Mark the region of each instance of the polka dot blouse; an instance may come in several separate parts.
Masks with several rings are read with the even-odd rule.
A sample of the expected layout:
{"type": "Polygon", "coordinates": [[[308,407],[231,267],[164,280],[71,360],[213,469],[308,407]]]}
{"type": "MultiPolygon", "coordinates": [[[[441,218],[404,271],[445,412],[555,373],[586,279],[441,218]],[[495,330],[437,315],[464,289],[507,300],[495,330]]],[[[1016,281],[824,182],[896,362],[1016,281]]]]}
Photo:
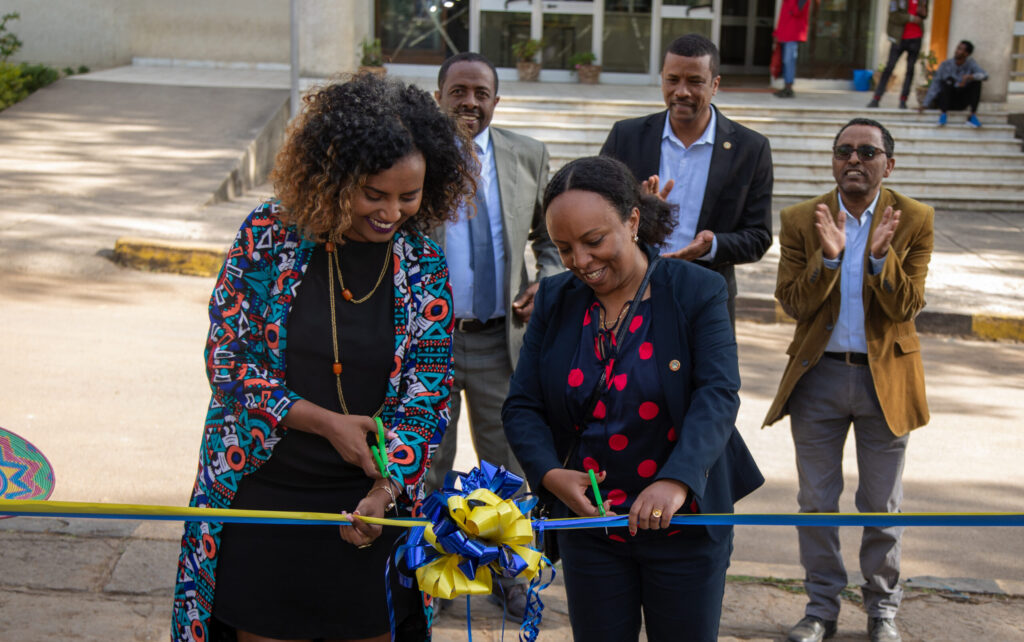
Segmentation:
{"type": "Polygon", "coordinates": [[[581,342],[574,357],[567,381],[568,397],[572,414],[576,418],[580,441],[574,460],[569,462],[570,468],[608,472],[601,488],[603,497],[610,500],[615,512],[621,514],[627,511],[638,494],[653,481],[655,476],[667,459],[678,437],[669,415],[653,357],[654,351],[650,300],[641,301],[628,327],[623,330],[618,346],[612,333],[601,329],[600,319],[601,305],[596,299],[584,313],[581,342]],[[608,373],[595,404],[592,396],[603,370],[608,373]],[[589,403],[594,405],[593,411],[584,417],[589,403]]]}

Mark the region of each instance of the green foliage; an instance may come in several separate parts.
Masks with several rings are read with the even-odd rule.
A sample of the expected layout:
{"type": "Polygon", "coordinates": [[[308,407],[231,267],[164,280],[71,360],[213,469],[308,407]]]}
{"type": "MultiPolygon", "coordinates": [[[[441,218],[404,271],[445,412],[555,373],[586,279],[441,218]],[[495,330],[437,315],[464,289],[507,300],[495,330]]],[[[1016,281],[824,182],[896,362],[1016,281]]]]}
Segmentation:
{"type": "Polygon", "coordinates": [[[528,62],[533,60],[536,55],[543,48],[543,41],[534,39],[521,39],[511,45],[511,51],[518,61],[528,62]]]}
{"type": "Polygon", "coordinates": [[[20,66],[2,61],[0,61],[0,111],[18,102],[26,97],[29,92],[25,89],[20,66]]]}
{"type": "Polygon", "coordinates": [[[577,69],[581,66],[593,64],[596,59],[596,55],[592,52],[587,51],[583,52],[579,52],[575,53],[568,58],[568,63],[572,68],[577,69]]]}
{"type": "Polygon", "coordinates": [[[381,41],[378,37],[372,40],[363,39],[361,46],[362,50],[361,65],[371,67],[378,67],[383,66],[384,62],[383,58],[381,41]]]}
{"type": "Polygon", "coordinates": [[[33,64],[21,63],[21,72],[25,89],[29,94],[54,82],[60,78],[60,73],[54,68],[41,64],[33,64]]]}
{"type": "Polygon", "coordinates": [[[939,63],[933,51],[929,50],[926,55],[921,57],[920,64],[922,72],[922,81],[925,86],[929,87],[938,68],[939,63]]]}
{"type": "Polygon", "coordinates": [[[16,35],[7,31],[7,22],[11,20],[17,20],[21,16],[16,12],[12,12],[3,15],[0,19],[0,62],[4,62],[19,49],[20,49],[23,43],[18,39],[16,35]]]}
{"type": "Polygon", "coordinates": [[[89,67],[84,65],[80,65],[77,70],[69,66],[62,69],[62,71],[65,76],[71,76],[71,75],[88,73],[91,69],[89,67]]]}

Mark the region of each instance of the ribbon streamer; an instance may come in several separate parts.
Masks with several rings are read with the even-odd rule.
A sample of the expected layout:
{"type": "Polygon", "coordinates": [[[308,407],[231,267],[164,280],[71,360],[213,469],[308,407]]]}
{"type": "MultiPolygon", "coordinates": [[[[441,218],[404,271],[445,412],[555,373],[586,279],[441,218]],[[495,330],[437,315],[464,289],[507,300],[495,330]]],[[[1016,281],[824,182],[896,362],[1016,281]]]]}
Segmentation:
{"type": "MultiPolygon", "coordinates": [[[[339,514],[289,511],[267,511],[85,502],[0,499],[0,515],[21,516],[114,519],[305,525],[349,525],[348,521],[339,514]]],[[[744,513],[677,515],[670,520],[673,525],[738,525],[854,527],[870,526],[875,527],[901,526],[910,527],[1024,527],[1024,512],[970,512],[946,513],[917,513],[744,513]]],[[[550,530],[627,526],[627,516],[551,519],[543,519],[543,527],[550,530]]],[[[411,528],[428,526],[429,522],[425,519],[360,517],[366,523],[411,528]]],[[[533,520],[533,528],[537,528],[542,520],[533,520]]]]}

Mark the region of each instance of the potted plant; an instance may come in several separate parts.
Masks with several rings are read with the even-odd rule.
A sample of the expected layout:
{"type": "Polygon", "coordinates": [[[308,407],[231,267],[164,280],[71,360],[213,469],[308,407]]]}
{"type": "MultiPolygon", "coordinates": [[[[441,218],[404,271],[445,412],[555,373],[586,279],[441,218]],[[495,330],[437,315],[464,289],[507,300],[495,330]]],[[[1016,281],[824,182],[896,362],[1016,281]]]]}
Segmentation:
{"type": "Polygon", "coordinates": [[[512,44],[511,50],[517,61],[517,65],[518,77],[520,81],[537,81],[541,68],[541,64],[534,59],[541,50],[543,46],[542,40],[530,39],[522,39],[512,44]]]}
{"type": "Polygon", "coordinates": [[[371,40],[364,38],[361,44],[362,53],[359,70],[360,73],[367,72],[382,75],[386,75],[386,70],[383,57],[381,40],[378,37],[371,40]]]}
{"type": "Polygon", "coordinates": [[[591,52],[587,51],[574,53],[569,59],[570,66],[577,72],[577,76],[580,83],[589,84],[598,84],[601,70],[601,65],[593,64],[596,59],[596,55],[591,52]]]}
{"type": "Polygon", "coordinates": [[[920,111],[926,108],[924,101],[935,74],[938,68],[939,63],[933,51],[929,50],[926,55],[922,56],[920,60],[922,82],[915,87],[915,94],[920,111]]]}

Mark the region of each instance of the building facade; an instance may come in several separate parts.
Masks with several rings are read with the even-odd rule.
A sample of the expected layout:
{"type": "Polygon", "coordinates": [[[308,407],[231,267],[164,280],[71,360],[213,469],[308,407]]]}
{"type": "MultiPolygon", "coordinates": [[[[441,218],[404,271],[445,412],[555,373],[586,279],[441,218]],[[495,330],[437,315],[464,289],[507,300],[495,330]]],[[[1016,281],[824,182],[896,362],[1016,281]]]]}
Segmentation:
{"type": "MultiPolygon", "coordinates": [[[[541,82],[573,80],[572,55],[590,51],[602,67],[602,83],[655,84],[664,50],[671,38],[686,32],[699,32],[717,43],[722,53],[722,73],[727,84],[765,83],[772,47],[772,32],[780,0],[295,0],[298,19],[292,30],[289,0],[181,0],[171,4],[158,0],[89,0],[4,0],[5,11],[19,11],[22,17],[8,26],[26,43],[17,59],[60,67],[84,65],[97,69],[127,64],[139,59],[239,65],[289,65],[291,33],[298,33],[300,73],[306,77],[327,77],[357,68],[363,40],[380,38],[385,58],[396,72],[417,76],[431,75],[443,58],[456,51],[479,50],[495,62],[502,77],[515,78],[512,44],[527,37],[543,41],[541,82]]],[[[949,57],[960,38],[976,43],[975,57],[990,74],[983,96],[985,101],[1004,102],[1009,88],[1024,92],[1024,0],[930,0],[931,14],[925,26],[926,42],[939,60],[949,57]]],[[[813,8],[808,43],[799,49],[798,78],[841,87],[849,83],[854,70],[875,69],[886,61],[889,45],[884,28],[890,0],[821,0],[813,8]]]]}

